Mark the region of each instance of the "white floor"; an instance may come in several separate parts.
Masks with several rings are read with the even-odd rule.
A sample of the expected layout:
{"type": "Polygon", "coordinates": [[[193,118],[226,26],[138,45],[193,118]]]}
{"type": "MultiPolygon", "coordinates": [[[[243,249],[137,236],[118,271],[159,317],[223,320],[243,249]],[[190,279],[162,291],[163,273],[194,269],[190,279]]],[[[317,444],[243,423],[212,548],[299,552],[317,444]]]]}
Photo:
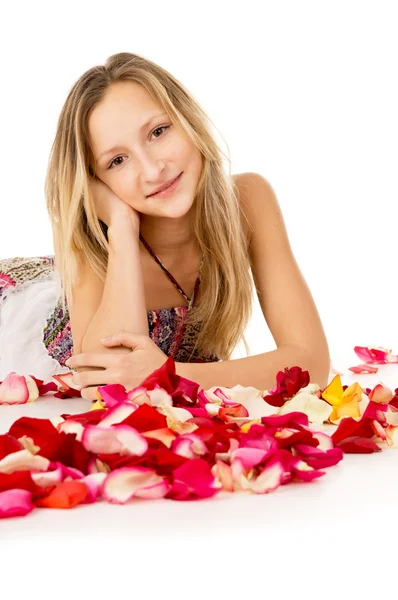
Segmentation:
{"type": "MultiPolygon", "coordinates": [[[[140,500],[121,507],[102,502],[78,507],[69,511],[37,509],[25,518],[0,521],[0,551],[10,552],[18,547],[38,561],[38,552],[46,554],[47,559],[57,564],[57,552],[64,555],[68,547],[67,564],[77,564],[77,555],[87,556],[86,567],[95,563],[97,573],[107,564],[129,557],[131,566],[141,564],[134,577],[154,577],[154,573],[164,573],[164,585],[155,578],[150,584],[151,590],[163,590],[163,598],[179,583],[193,586],[190,597],[201,589],[206,598],[217,597],[208,590],[206,580],[215,578],[220,589],[241,592],[274,590],[283,598],[283,590],[306,590],[306,597],[319,597],[318,581],[330,581],[331,587],[323,588],[322,597],[328,597],[328,592],[338,595],[343,574],[347,575],[357,591],[371,592],[370,582],[366,583],[366,569],[380,568],[378,576],[383,590],[388,578],[387,564],[397,561],[388,545],[397,549],[398,527],[398,449],[390,449],[371,455],[346,455],[341,463],[326,470],[326,475],[311,483],[288,484],[267,495],[250,495],[246,493],[222,494],[211,499],[192,502],[179,502],[168,500],[140,500]],[[276,586],[274,577],[285,577],[282,588],[276,586]]],[[[13,421],[21,416],[52,417],[65,412],[75,413],[87,410],[90,404],[82,399],[60,400],[49,395],[29,404],[20,406],[0,406],[0,434],[6,432],[13,421]]],[[[343,384],[358,381],[365,388],[381,381],[394,389],[398,383],[398,365],[384,365],[376,375],[350,375],[346,371],[342,377],[343,384]]],[[[335,368],[343,366],[337,360],[333,360],[335,368]]]]}

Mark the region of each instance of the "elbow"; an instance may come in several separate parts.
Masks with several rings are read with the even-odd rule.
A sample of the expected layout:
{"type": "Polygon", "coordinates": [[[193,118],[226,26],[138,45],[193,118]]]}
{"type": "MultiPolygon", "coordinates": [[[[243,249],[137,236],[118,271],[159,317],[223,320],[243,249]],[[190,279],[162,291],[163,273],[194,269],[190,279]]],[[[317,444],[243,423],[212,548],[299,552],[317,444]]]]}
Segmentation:
{"type": "MultiPolygon", "coordinates": [[[[322,352],[315,353],[307,348],[299,346],[301,361],[298,363],[303,370],[307,370],[309,373],[310,383],[317,384],[323,391],[327,386],[329,381],[330,367],[330,363],[331,361],[328,346],[325,347],[322,352]]],[[[299,347],[295,345],[295,349],[299,347]]]]}
{"type": "Polygon", "coordinates": [[[312,356],[312,370],[310,374],[310,379],[312,383],[318,384],[321,390],[324,390],[327,386],[329,382],[330,366],[331,362],[329,352],[327,352],[320,356],[312,356]]]}

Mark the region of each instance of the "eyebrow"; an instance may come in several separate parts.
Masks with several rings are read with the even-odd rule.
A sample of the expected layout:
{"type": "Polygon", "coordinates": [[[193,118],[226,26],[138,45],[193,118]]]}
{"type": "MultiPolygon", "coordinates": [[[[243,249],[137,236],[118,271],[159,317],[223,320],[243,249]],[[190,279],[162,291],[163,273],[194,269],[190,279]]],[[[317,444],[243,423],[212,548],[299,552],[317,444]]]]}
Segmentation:
{"type": "MultiPolygon", "coordinates": [[[[104,157],[110,154],[117,152],[121,146],[114,146],[110,148],[101,153],[97,159],[96,158],[96,162],[98,162],[104,157]]],[[[153,116],[140,127],[140,131],[141,131],[147,127],[155,120],[167,114],[166,112],[162,112],[164,113],[158,114],[153,116]]]]}

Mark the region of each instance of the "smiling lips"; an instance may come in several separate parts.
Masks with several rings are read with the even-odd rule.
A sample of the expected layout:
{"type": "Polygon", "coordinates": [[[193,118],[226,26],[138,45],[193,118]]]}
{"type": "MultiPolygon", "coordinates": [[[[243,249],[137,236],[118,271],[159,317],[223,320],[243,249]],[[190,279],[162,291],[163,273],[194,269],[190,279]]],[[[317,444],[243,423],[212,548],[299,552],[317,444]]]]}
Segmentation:
{"type": "Polygon", "coordinates": [[[165,184],[159,187],[152,193],[147,197],[149,197],[159,193],[167,189],[176,182],[179,178],[181,174],[179,174],[179,175],[165,184]]]}

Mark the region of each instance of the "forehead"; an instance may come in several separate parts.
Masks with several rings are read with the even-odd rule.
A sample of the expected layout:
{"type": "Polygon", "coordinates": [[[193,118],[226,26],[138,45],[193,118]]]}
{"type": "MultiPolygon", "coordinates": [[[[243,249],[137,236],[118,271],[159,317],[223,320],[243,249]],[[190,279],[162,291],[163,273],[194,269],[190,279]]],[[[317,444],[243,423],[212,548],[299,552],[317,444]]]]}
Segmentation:
{"type": "Polygon", "coordinates": [[[138,83],[129,81],[127,82],[118,82],[111,85],[107,90],[104,97],[101,101],[92,111],[89,117],[88,122],[89,135],[94,145],[108,132],[122,132],[126,125],[126,119],[134,127],[138,128],[146,118],[149,118],[161,108],[144,87],[138,83]]]}

